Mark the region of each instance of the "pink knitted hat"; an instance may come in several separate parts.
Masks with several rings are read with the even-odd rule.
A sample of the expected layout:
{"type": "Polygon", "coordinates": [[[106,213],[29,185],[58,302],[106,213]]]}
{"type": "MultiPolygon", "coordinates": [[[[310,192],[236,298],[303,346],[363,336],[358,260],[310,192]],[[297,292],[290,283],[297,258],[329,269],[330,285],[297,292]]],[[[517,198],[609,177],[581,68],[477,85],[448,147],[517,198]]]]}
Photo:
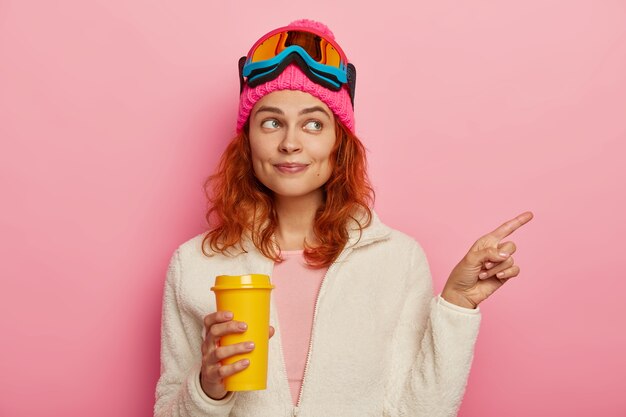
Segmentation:
{"type": "MultiPolygon", "coordinates": [[[[354,134],[354,113],[349,93],[345,85],[338,91],[333,91],[310,80],[298,66],[292,63],[286,67],[282,73],[276,78],[251,89],[246,83],[240,96],[239,111],[237,121],[237,133],[241,132],[255,104],[264,96],[272,92],[282,90],[296,90],[308,93],[325,103],[346,128],[354,134]]],[[[334,36],[328,27],[321,23],[306,19],[291,22],[288,27],[301,28],[311,28],[323,33],[327,37],[334,40],[334,36]]]]}

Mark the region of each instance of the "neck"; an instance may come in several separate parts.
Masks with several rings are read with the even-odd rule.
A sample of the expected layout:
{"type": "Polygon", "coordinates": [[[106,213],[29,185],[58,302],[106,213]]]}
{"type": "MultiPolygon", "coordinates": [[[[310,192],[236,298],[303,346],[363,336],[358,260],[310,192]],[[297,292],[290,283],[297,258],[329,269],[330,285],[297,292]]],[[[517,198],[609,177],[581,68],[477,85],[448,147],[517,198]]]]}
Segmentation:
{"type": "Polygon", "coordinates": [[[310,244],[315,242],[315,238],[313,232],[313,227],[316,211],[321,206],[323,197],[320,189],[319,192],[312,193],[305,196],[293,197],[285,197],[275,196],[275,206],[278,219],[277,229],[275,233],[276,238],[279,245],[282,250],[300,250],[304,248],[304,239],[310,244]]]}

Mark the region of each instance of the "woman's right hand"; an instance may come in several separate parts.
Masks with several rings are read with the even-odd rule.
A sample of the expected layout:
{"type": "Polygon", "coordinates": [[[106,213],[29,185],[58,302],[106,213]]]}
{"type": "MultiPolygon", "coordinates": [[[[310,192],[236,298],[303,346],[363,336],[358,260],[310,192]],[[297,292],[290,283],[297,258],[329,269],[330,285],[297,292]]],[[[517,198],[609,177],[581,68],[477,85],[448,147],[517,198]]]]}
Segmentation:
{"type": "MultiPolygon", "coordinates": [[[[222,366],[220,361],[235,355],[251,352],[254,348],[254,344],[250,341],[243,342],[231,345],[220,346],[219,341],[222,336],[245,332],[247,328],[246,323],[233,320],[233,312],[225,311],[219,311],[205,316],[204,321],[206,329],[206,335],[202,347],[202,365],[200,377],[203,391],[211,398],[217,400],[224,398],[227,393],[223,382],[224,378],[240,372],[249,366],[249,359],[243,359],[231,364],[222,366]]],[[[273,336],[274,328],[270,325],[269,338],[273,336]]]]}

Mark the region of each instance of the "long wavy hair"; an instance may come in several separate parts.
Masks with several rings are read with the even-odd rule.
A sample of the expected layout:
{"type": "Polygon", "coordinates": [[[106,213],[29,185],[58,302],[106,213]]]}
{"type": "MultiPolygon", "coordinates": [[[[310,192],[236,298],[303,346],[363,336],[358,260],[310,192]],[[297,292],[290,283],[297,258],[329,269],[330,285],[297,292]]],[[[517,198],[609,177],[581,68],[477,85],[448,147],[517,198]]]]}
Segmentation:
{"type": "MultiPolygon", "coordinates": [[[[237,247],[243,249],[242,240],[247,237],[264,256],[277,262],[281,262],[280,249],[274,239],[274,233],[278,224],[278,219],[274,204],[273,193],[254,176],[248,132],[249,127],[247,123],[240,133],[234,137],[224,152],[215,173],[206,180],[204,188],[209,204],[206,219],[210,228],[202,243],[202,252],[207,255],[206,244],[215,252],[227,253],[229,249],[237,247]]],[[[360,140],[335,119],[336,140],[330,158],[332,173],[329,179],[323,186],[323,202],[316,212],[313,229],[317,244],[311,245],[305,241],[304,256],[308,265],[314,268],[328,267],[337,257],[349,239],[347,225],[351,220],[355,221],[360,232],[370,224],[372,216],[371,210],[374,200],[374,192],[369,182],[366,169],[366,151],[360,140]]]]}

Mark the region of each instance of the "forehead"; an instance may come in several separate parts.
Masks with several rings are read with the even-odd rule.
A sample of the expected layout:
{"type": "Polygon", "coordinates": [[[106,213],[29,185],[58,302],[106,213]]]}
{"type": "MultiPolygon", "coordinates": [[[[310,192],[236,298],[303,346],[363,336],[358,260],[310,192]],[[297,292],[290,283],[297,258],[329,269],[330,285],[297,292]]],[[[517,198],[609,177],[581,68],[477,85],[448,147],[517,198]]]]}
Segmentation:
{"type": "Polygon", "coordinates": [[[316,97],[306,92],[294,90],[281,90],[279,91],[275,91],[264,96],[255,104],[252,110],[252,114],[254,115],[257,109],[262,106],[266,106],[279,108],[286,114],[292,113],[296,114],[301,110],[317,106],[321,107],[329,113],[327,114],[332,114],[332,112],[325,103],[316,97]]]}

